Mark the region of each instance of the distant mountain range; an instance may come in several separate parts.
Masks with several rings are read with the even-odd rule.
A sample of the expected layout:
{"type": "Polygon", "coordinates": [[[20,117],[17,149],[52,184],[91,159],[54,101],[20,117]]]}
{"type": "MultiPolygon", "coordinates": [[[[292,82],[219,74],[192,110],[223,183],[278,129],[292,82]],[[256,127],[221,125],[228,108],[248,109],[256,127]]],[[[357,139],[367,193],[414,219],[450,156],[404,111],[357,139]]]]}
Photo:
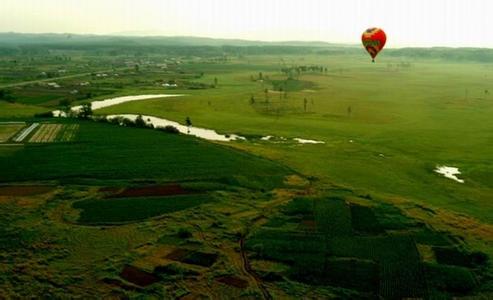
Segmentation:
{"type": "Polygon", "coordinates": [[[140,44],[145,46],[152,45],[192,46],[212,46],[216,47],[221,46],[283,46],[306,47],[355,47],[360,45],[355,45],[331,43],[316,41],[288,41],[276,42],[256,41],[237,39],[219,39],[203,37],[183,36],[166,36],[154,35],[147,31],[145,32],[128,32],[116,33],[112,35],[98,35],[58,34],[49,33],[43,34],[15,33],[11,32],[7,33],[0,33],[0,41],[3,45],[22,44],[41,44],[64,43],[100,43],[127,42],[134,45],[140,44]]]}
{"type": "MultiPolygon", "coordinates": [[[[122,33],[109,35],[51,34],[53,33],[41,34],[11,33],[0,33],[0,55],[33,54],[45,54],[52,50],[77,50],[89,52],[103,52],[114,55],[121,53],[131,54],[148,53],[166,53],[176,55],[221,56],[225,53],[241,55],[269,54],[273,55],[290,54],[301,54],[314,53],[324,55],[361,54],[365,50],[358,44],[342,44],[314,41],[291,41],[277,42],[255,41],[236,39],[219,39],[200,37],[178,36],[132,36],[132,33],[122,33]]],[[[454,61],[467,61],[485,63],[493,63],[493,49],[481,48],[456,48],[435,47],[431,48],[402,48],[398,49],[386,48],[384,56],[397,57],[404,59],[436,59],[454,61]]]]}

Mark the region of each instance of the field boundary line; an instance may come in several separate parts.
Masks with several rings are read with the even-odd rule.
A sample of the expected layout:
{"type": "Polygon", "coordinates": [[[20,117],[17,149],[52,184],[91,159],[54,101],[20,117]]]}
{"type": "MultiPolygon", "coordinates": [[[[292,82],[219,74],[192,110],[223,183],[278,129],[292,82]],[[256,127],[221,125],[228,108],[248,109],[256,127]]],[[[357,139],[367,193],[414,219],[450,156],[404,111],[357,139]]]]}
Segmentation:
{"type": "Polygon", "coordinates": [[[27,128],[26,128],[16,137],[14,139],[15,142],[21,142],[35,129],[39,126],[39,123],[33,123],[27,128]]]}

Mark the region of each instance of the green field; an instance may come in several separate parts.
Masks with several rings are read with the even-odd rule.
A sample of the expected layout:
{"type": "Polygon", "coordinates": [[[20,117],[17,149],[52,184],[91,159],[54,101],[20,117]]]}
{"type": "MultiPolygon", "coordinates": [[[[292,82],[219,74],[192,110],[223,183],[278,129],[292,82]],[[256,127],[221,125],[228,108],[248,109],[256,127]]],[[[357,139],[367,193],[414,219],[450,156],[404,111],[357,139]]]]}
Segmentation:
{"type": "Polygon", "coordinates": [[[57,44],[32,47],[38,51],[28,55],[14,47],[0,51],[0,121],[41,125],[18,143],[11,140],[22,126],[0,125],[0,289],[7,298],[48,297],[194,299],[210,298],[281,299],[400,299],[407,298],[438,299],[467,296],[489,299],[493,294],[493,275],[489,260],[493,255],[493,132],[492,63],[472,49],[424,49],[421,56],[407,49],[387,49],[374,65],[355,47],[263,45],[238,46],[172,45],[140,40],[134,44],[95,36],[92,44],[57,44]],[[137,114],[159,117],[185,124],[188,117],[194,126],[242,136],[247,140],[216,142],[185,135],[105,121],[74,118],[50,118],[45,112],[112,97],[160,93],[185,96],[130,102],[93,111],[96,117],[111,114],[137,114]],[[464,184],[445,177],[434,171],[439,164],[459,168],[464,184]],[[323,142],[300,144],[294,138],[323,142]]]}
{"type": "Polygon", "coordinates": [[[83,224],[115,224],[142,220],[153,217],[182,210],[206,203],[211,199],[206,195],[193,195],[191,196],[152,197],[127,198],[121,199],[87,200],[80,201],[74,204],[74,208],[82,210],[80,217],[77,221],[83,224]]]}
{"type": "MultiPolygon", "coordinates": [[[[493,111],[492,99],[483,92],[491,88],[488,78],[493,76],[492,68],[476,63],[445,63],[437,61],[414,62],[407,68],[388,68],[387,63],[397,65],[400,60],[386,59],[386,63],[368,64],[365,58],[309,56],[303,58],[295,56],[288,58],[295,64],[324,64],[331,70],[326,74],[309,73],[300,75],[299,80],[307,81],[316,86],[315,90],[289,92],[286,100],[271,92],[269,105],[264,104],[264,89],[273,87],[269,82],[251,82],[250,75],[257,76],[256,72],[235,64],[222,70],[211,70],[207,82],[218,76],[219,88],[205,92],[181,91],[190,95],[183,98],[127,103],[101,110],[99,114],[136,113],[163,117],[183,123],[186,116],[190,116],[196,126],[248,135],[268,135],[304,138],[325,141],[325,145],[296,147],[296,151],[280,145],[238,145],[253,152],[275,158],[305,174],[318,177],[325,181],[338,183],[379,193],[397,195],[430,205],[467,213],[484,221],[492,222],[493,208],[491,203],[493,166],[490,161],[493,122],[490,116],[493,111]],[[458,166],[466,183],[461,185],[432,172],[437,165],[458,166]],[[308,98],[307,114],[303,110],[303,98],[308,98]],[[251,94],[257,99],[255,105],[250,104],[251,94]],[[349,105],[352,112],[348,115],[349,105]]],[[[269,74],[271,79],[282,80],[286,77],[277,71],[269,72],[276,57],[264,57],[255,59],[257,70],[269,74]]],[[[207,66],[192,65],[197,70],[207,66]]]]}
{"type": "MultiPolygon", "coordinates": [[[[339,198],[318,199],[297,198],[281,209],[283,214],[292,217],[283,223],[270,222],[255,232],[247,242],[247,248],[255,254],[254,259],[276,261],[288,265],[288,271],[280,274],[296,281],[313,284],[322,284],[358,290],[369,297],[381,297],[388,299],[443,297],[471,292],[477,286],[477,280],[474,274],[480,274],[484,262],[472,263],[474,255],[466,253],[454,246],[452,240],[445,234],[431,231],[427,228],[422,228],[413,224],[405,226],[398,230],[381,226],[379,231],[371,230],[362,233],[359,222],[369,221],[361,215],[363,206],[359,206],[359,212],[348,216],[348,209],[354,206],[339,198]],[[424,263],[422,254],[418,252],[417,245],[434,245],[438,242],[447,244],[448,248],[432,247],[438,261],[432,263],[424,263]],[[445,249],[454,254],[445,256],[456,260],[442,260],[438,258],[443,256],[440,249],[445,249]],[[306,220],[311,220],[316,215],[313,226],[306,220]],[[422,239],[426,234],[430,239],[422,239]]],[[[365,207],[365,215],[373,214],[372,221],[378,224],[380,219],[395,217],[395,212],[389,212],[377,218],[372,212],[378,208],[365,207]]],[[[277,272],[273,270],[260,269],[258,273],[277,272]]]]}
{"type": "Polygon", "coordinates": [[[131,180],[158,179],[162,181],[182,181],[204,179],[215,180],[229,184],[257,188],[272,187],[283,183],[283,174],[288,174],[289,170],[282,166],[240,151],[232,151],[222,146],[207,143],[200,140],[151,130],[132,128],[124,128],[115,125],[85,121],[81,123],[79,131],[73,143],[27,144],[10,155],[1,157],[0,162],[3,167],[0,172],[0,178],[3,182],[37,180],[60,180],[68,182],[107,180],[131,180]]]}

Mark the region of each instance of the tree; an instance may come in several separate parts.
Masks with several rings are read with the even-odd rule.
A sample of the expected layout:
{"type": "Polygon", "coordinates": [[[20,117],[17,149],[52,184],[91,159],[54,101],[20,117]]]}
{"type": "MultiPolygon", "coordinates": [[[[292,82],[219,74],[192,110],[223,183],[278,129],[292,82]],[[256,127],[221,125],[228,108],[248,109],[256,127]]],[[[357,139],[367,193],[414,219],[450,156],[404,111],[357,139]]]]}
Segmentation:
{"type": "Polygon", "coordinates": [[[135,66],[135,72],[139,72],[140,71],[140,67],[137,63],[135,66]]]}
{"type": "Polygon", "coordinates": [[[263,73],[261,72],[259,72],[259,77],[258,78],[259,80],[263,80],[263,73]]]}
{"type": "Polygon", "coordinates": [[[188,126],[187,131],[189,135],[190,133],[190,127],[192,126],[192,122],[190,118],[190,117],[187,116],[185,121],[187,128],[188,126]]]}
{"type": "Polygon", "coordinates": [[[66,98],[59,101],[59,106],[60,106],[62,111],[66,113],[68,116],[71,111],[70,107],[71,103],[70,99],[66,99],[66,98]]]}
{"type": "Polygon", "coordinates": [[[93,113],[92,108],[92,104],[90,103],[86,103],[82,104],[79,112],[78,117],[84,119],[88,119],[93,113]]]}
{"type": "Polygon", "coordinates": [[[135,127],[143,128],[147,127],[147,124],[143,118],[142,115],[138,115],[136,119],[135,120],[135,127]]]}
{"type": "Polygon", "coordinates": [[[15,98],[14,98],[9,90],[0,90],[0,100],[4,100],[12,103],[15,102],[15,98]]]}
{"type": "Polygon", "coordinates": [[[65,98],[59,101],[59,106],[63,108],[70,106],[71,102],[69,99],[65,98]]]}
{"type": "Polygon", "coordinates": [[[214,79],[214,87],[217,87],[218,83],[218,79],[216,76],[214,79]]]}
{"type": "Polygon", "coordinates": [[[251,105],[255,104],[255,99],[253,95],[252,95],[250,99],[250,103],[251,105]]]}

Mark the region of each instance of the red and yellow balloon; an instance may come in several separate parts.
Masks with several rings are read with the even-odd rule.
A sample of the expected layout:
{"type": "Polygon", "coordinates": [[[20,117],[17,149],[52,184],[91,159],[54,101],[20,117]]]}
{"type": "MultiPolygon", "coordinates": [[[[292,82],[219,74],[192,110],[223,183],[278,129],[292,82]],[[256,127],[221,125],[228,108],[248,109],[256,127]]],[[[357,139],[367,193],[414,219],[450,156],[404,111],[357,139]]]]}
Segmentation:
{"type": "Polygon", "coordinates": [[[375,58],[378,54],[384,47],[386,42],[386,34],[382,29],[378,28],[368,28],[362,35],[362,41],[363,45],[372,58],[372,61],[375,62],[375,58]]]}

